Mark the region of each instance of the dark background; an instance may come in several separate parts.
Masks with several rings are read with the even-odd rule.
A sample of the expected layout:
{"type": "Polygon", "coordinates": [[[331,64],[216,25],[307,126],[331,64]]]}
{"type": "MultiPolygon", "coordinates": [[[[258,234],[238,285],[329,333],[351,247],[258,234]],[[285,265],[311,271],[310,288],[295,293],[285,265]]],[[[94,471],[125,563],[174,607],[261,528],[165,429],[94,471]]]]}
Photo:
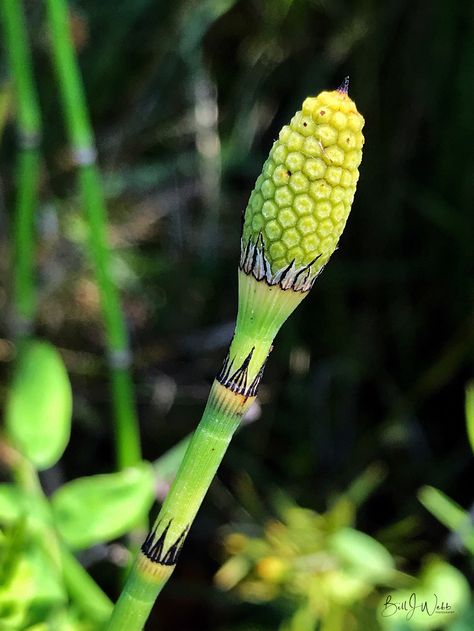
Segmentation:
{"type": "MultiPolygon", "coordinates": [[[[236,308],[236,272],[242,211],[273,140],[306,96],[337,87],[345,75],[350,75],[350,93],[366,118],[364,155],[356,199],[340,247],[310,295],[280,333],[269,363],[261,392],[262,416],[236,437],[186,545],[174,580],[163,594],[159,629],[229,629],[248,614],[234,599],[213,589],[212,578],[220,563],[219,529],[238,515],[248,486],[263,500],[273,487],[283,487],[299,504],[319,511],[371,463],[381,463],[386,479],[358,514],[357,528],[374,535],[407,516],[414,517],[400,553],[415,573],[424,554],[441,551],[472,579],[469,561],[448,544],[447,531],[422,508],[415,495],[421,484],[435,485],[468,509],[472,500],[472,460],[464,425],[464,389],[472,373],[474,342],[474,151],[474,5],[468,2],[276,0],[209,0],[202,2],[151,0],[85,0],[71,5],[71,17],[97,140],[107,194],[115,276],[121,290],[135,356],[135,372],[145,458],[153,460],[188,433],[198,421],[212,379],[226,352],[236,308]]],[[[39,3],[29,3],[36,71],[44,117],[46,163],[42,179],[39,217],[41,302],[38,331],[61,348],[72,378],[75,397],[73,438],[57,475],[65,479],[112,469],[114,458],[100,313],[86,248],[84,218],[77,197],[39,3]]],[[[2,156],[3,182],[1,300],[8,307],[8,204],[15,147],[12,129],[7,128],[2,156]]],[[[93,572],[115,597],[114,579],[107,565],[98,563],[93,572]]],[[[10,359],[3,320],[2,391],[10,359]]]]}

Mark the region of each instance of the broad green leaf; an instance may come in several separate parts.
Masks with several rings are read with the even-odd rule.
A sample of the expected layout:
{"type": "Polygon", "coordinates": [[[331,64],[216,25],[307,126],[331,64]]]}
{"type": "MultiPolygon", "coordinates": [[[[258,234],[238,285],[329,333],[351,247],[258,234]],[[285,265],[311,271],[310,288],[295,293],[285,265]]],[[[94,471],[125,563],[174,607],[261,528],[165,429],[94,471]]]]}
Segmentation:
{"type": "Polygon", "coordinates": [[[47,504],[39,497],[11,484],[0,484],[0,524],[10,526],[24,519],[29,532],[36,532],[43,531],[45,527],[49,522],[49,512],[47,508],[47,504]]]}
{"type": "Polygon", "coordinates": [[[67,544],[73,548],[79,549],[84,548],[119,537],[125,534],[142,520],[152,505],[154,493],[154,477],[152,465],[142,462],[141,464],[116,473],[84,477],[65,484],[53,495],[51,500],[56,526],[67,544]]]}
{"type": "Polygon", "coordinates": [[[438,558],[433,558],[428,561],[423,569],[421,576],[421,580],[427,592],[437,593],[440,599],[444,601],[449,601],[457,611],[458,614],[467,608],[470,600],[470,589],[466,578],[458,569],[446,562],[438,558]]]}
{"type": "Polygon", "coordinates": [[[471,448],[474,453],[474,382],[472,382],[466,387],[465,410],[467,431],[468,437],[471,447],[471,448]]]}
{"type": "Polygon", "coordinates": [[[39,341],[32,341],[22,350],[15,368],[13,379],[6,406],[6,425],[9,436],[17,448],[39,469],[49,468],[57,462],[63,453],[69,441],[72,409],[72,393],[67,373],[62,360],[56,349],[48,343],[39,341]]]}
{"type": "Polygon", "coordinates": [[[352,528],[343,528],[330,537],[329,542],[329,546],[331,550],[340,560],[344,569],[350,573],[373,583],[382,582],[388,580],[393,576],[394,570],[394,562],[390,554],[384,546],[368,535],[352,528]]]}

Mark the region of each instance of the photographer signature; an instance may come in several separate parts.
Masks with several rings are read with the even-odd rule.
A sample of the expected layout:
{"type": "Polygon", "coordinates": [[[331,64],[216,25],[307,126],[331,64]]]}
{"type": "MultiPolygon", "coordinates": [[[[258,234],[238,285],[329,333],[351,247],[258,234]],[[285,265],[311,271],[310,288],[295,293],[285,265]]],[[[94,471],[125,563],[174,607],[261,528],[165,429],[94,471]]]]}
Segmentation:
{"type": "Polygon", "coordinates": [[[401,612],[406,612],[405,617],[407,621],[412,619],[417,610],[429,616],[436,614],[446,613],[450,614],[454,613],[451,605],[446,601],[439,601],[437,594],[433,594],[433,599],[418,601],[415,591],[407,599],[400,601],[394,601],[391,594],[387,594],[381,614],[384,617],[389,617],[401,612]]]}

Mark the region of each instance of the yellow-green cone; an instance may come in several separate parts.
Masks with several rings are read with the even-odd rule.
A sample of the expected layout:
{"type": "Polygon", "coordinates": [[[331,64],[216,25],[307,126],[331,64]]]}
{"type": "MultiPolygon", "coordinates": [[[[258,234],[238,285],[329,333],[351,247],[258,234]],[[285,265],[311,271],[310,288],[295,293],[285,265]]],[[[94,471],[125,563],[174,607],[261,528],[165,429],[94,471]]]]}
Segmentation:
{"type": "Polygon", "coordinates": [[[253,190],[245,213],[240,267],[244,272],[270,284],[297,291],[307,291],[336,248],[349,214],[357,184],[364,140],[362,133],[364,121],[347,92],[348,80],[338,90],[321,93],[304,101],[302,108],[280,132],[253,190]]]}

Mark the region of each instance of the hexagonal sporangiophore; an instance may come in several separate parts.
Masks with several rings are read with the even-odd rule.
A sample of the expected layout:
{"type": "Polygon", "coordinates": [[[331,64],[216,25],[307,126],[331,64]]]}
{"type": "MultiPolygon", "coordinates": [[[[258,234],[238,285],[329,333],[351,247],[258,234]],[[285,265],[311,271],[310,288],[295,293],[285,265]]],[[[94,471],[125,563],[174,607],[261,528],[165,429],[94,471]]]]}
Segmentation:
{"type": "Polygon", "coordinates": [[[298,112],[293,118],[291,122],[291,126],[303,136],[308,137],[314,135],[316,128],[315,123],[310,115],[306,115],[302,112],[298,112]]]}
{"type": "Polygon", "coordinates": [[[261,231],[263,227],[265,222],[263,217],[261,213],[254,215],[252,221],[252,229],[255,231],[261,231]]]}
{"type": "Polygon", "coordinates": [[[274,196],[275,190],[275,186],[271,179],[266,179],[263,183],[260,190],[263,197],[266,200],[272,199],[274,196]]]}
{"type": "Polygon", "coordinates": [[[332,208],[331,216],[336,223],[339,222],[347,216],[346,210],[344,205],[341,201],[340,203],[334,205],[332,208]]]}
{"type": "Polygon", "coordinates": [[[323,154],[323,158],[328,165],[333,165],[340,166],[344,164],[345,157],[345,153],[343,149],[336,145],[332,145],[332,146],[327,147],[323,154]]]}
{"type": "MultiPolygon", "coordinates": [[[[269,241],[275,241],[280,239],[282,234],[282,229],[280,225],[277,220],[272,220],[265,225],[264,230],[265,235],[269,241]]],[[[260,230],[258,232],[260,235],[260,230]]]]}
{"type": "Polygon", "coordinates": [[[277,218],[278,221],[283,228],[287,228],[292,227],[296,224],[297,220],[297,215],[290,207],[283,209],[278,213],[277,218]]]}
{"type": "Polygon", "coordinates": [[[292,206],[294,198],[294,194],[293,193],[288,186],[279,187],[275,193],[275,203],[281,208],[292,206]]]}
{"type": "Polygon", "coordinates": [[[300,151],[302,147],[304,141],[304,137],[296,131],[291,131],[290,136],[289,134],[287,144],[289,151],[300,151]]]}
{"type": "Polygon", "coordinates": [[[298,221],[297,228],[299,232],[303,235],[311,234],[316,232],[317,226],[317,221],[315,217],[311,215],[308,215],[303,217],[298,221]]]}
{"type": "Polygon", "coordinates": [[[273,181],[276,186],[279,187],[287,184],[290,176],[288,169],[284,164],[279,164],[275,169],[272,176],[273,181]]]}
{"type": "Polygon", "coordinates": [[[332,234],[334,227],[334,225],[330,218],[327,218],[320,222],[319,223],[317,227],[317,234],[322,238],[324,238],[332,234]]]}
{"type": "Polygon", "coordinates": [[[294,200],[293,207],[298,215],[302,216],[313,213],[314,209],[314,202],[309,195],[305,194],[301,194],[296,196],[294,200]]]}
{"type": "Polygon", "coordinates": [[[264,165],[263,170],[262,168],[262,173],[265,177],[270,178],[272,175],[276,166],[274,161],[270,158],[268,158],[264,165]]]}
{"type": "Polygon", "coordinates": [[[319,139],[313,135],[314,136],[307,137],[304,142],[302,150],[303,154],[308,157],[319,157],[323,154],[324,148],[319,139]]]}
{"type": "Polygon", "coordinates": [[[264,202],[262,194],[258,191],[254,190],[254,191],[251,196],[249,201],[249,205],[252,209],[254,213],[256,213],[260,212],[264,202]]]}
{"type": "Polygon", "coordinates": [[[263,216],[265,220],[269,220],[273,219],[277,216],[278,212],[278,208],[274,201],[266,200],[261,207],[261,211],[263,216]]]}
{"type": "Polygon", "coordinates": [[[302,171],[311,181],[322,179],[325,175],[327,167],[325,163],[322,159],[318,158],[310,158],[305,161],[302,171]]]}
{"type": "Polygon", "coordinates": [[[286,253],[286,246],[280,241],[279,241],[272,244],[269,251],[270,256],[276,260],[285,257],[286,253]]]}
{"type": "Polygon", "coordinates": [[[345,150],[349,150],[357,147],[356,135],[352,131],[345,129],[339,133],[337,142],[338,146],[345,150]]]}
{"type": "Polygon", "coordinates": [[[275,163],[280,164],[284,163],[285,160],[288,153],[288,151],[285,145],[281,144],[277,145],[278,144],[275,144],[270,154],[275,162],[275,163]]]}
{"type": "Polygon", "coordinates": [[[302,168],[305,162],[303,154],[300,152],[290,152],[287,156],[285,162],[286,165],[291,172],[296,171],[300,171],[302,168]]]}
{"type": "Polygon", "coordinates": [[[364,121],[350,98],[345,84],[341,89],[307,98],[289,124],[283,127],[264,166],[262,175],[258,178],[246,211],[242,239],[242,253],[240,267],[244,272],[271,285],[278,284],[282,288],[306,292],[336,247],[339,237],[347,220],[359,175],[358,169],[361,159],[364,140],[362,132],[364,121]]]}
{"type": "Polygon", "coordinates": [[[305,175],[302,172],[292,173],[289,179],[289,185],[292,190],[296,193],[302,193],[307,191],[309,182],[305,175]]]}
{"type": "Polygon", "coordinates": [[[304,250],[306,255],[313,258],[315,254],[318,250],[318,245],[319,247],[320,240],[317,234],[312,234],[305,236],[302,240],[302,246],[304,250]]]}
{"type": "Polygon", "coordinates": [[[329,166],[326,170],[324,177],[328,184],[332,186],[336,186],[340,183],[342,175],[342,167],[329,166]]]}
{"type": "Polygon", "coordinates": [[[360,149],[355,149],[345,154],[344,162],[344,167],[350,171],[354,171],[359,166],[362,157],[362,153],[360,149]]]}
{"type": "Polygon", "coordinates": [[[319,180],[311,184],[309,189],[309,193],[314,200],[317,201],[327,199],[329,198],[332,191],[332,186],[323,180],[319,180]]]}
{"type": "Polygon", "coordinates": [[[347,128],[348,124],[347,116],[341,111],[336,111],[333,115],[331,119],[331,126],[338,130],[343,130],[347,128]]]}
{"type": "Polygon", "coordinates": [[[304,252],[303,248],[299,245],[288,250],[288,257],[294,262],[296,266],[300,266],[302,261],[304,257],[304,252]]]}
{"type": "Polygon", "coordinates": [[[284,244],[289,248],[294,247],[300,242],[300,236],[297,230],[293,228],[289,228],[291,229],[284,230],[281,239],[284,244]]]}
{"type": "Polygon", "coordinates": [[[331,215],[332,207],[330,200],[324,200],[317,202],[316,207],[315,214],[318,220],[322,221],[331,215]]]}
{"type": "Polygon", "coordinates": [[[325,124],[326,125],[320,125],[317,131],[316,136],[321,142],[324,147],[330,146],[336,143],[338,135],[337,130],[329,125],[325,124]]]}

